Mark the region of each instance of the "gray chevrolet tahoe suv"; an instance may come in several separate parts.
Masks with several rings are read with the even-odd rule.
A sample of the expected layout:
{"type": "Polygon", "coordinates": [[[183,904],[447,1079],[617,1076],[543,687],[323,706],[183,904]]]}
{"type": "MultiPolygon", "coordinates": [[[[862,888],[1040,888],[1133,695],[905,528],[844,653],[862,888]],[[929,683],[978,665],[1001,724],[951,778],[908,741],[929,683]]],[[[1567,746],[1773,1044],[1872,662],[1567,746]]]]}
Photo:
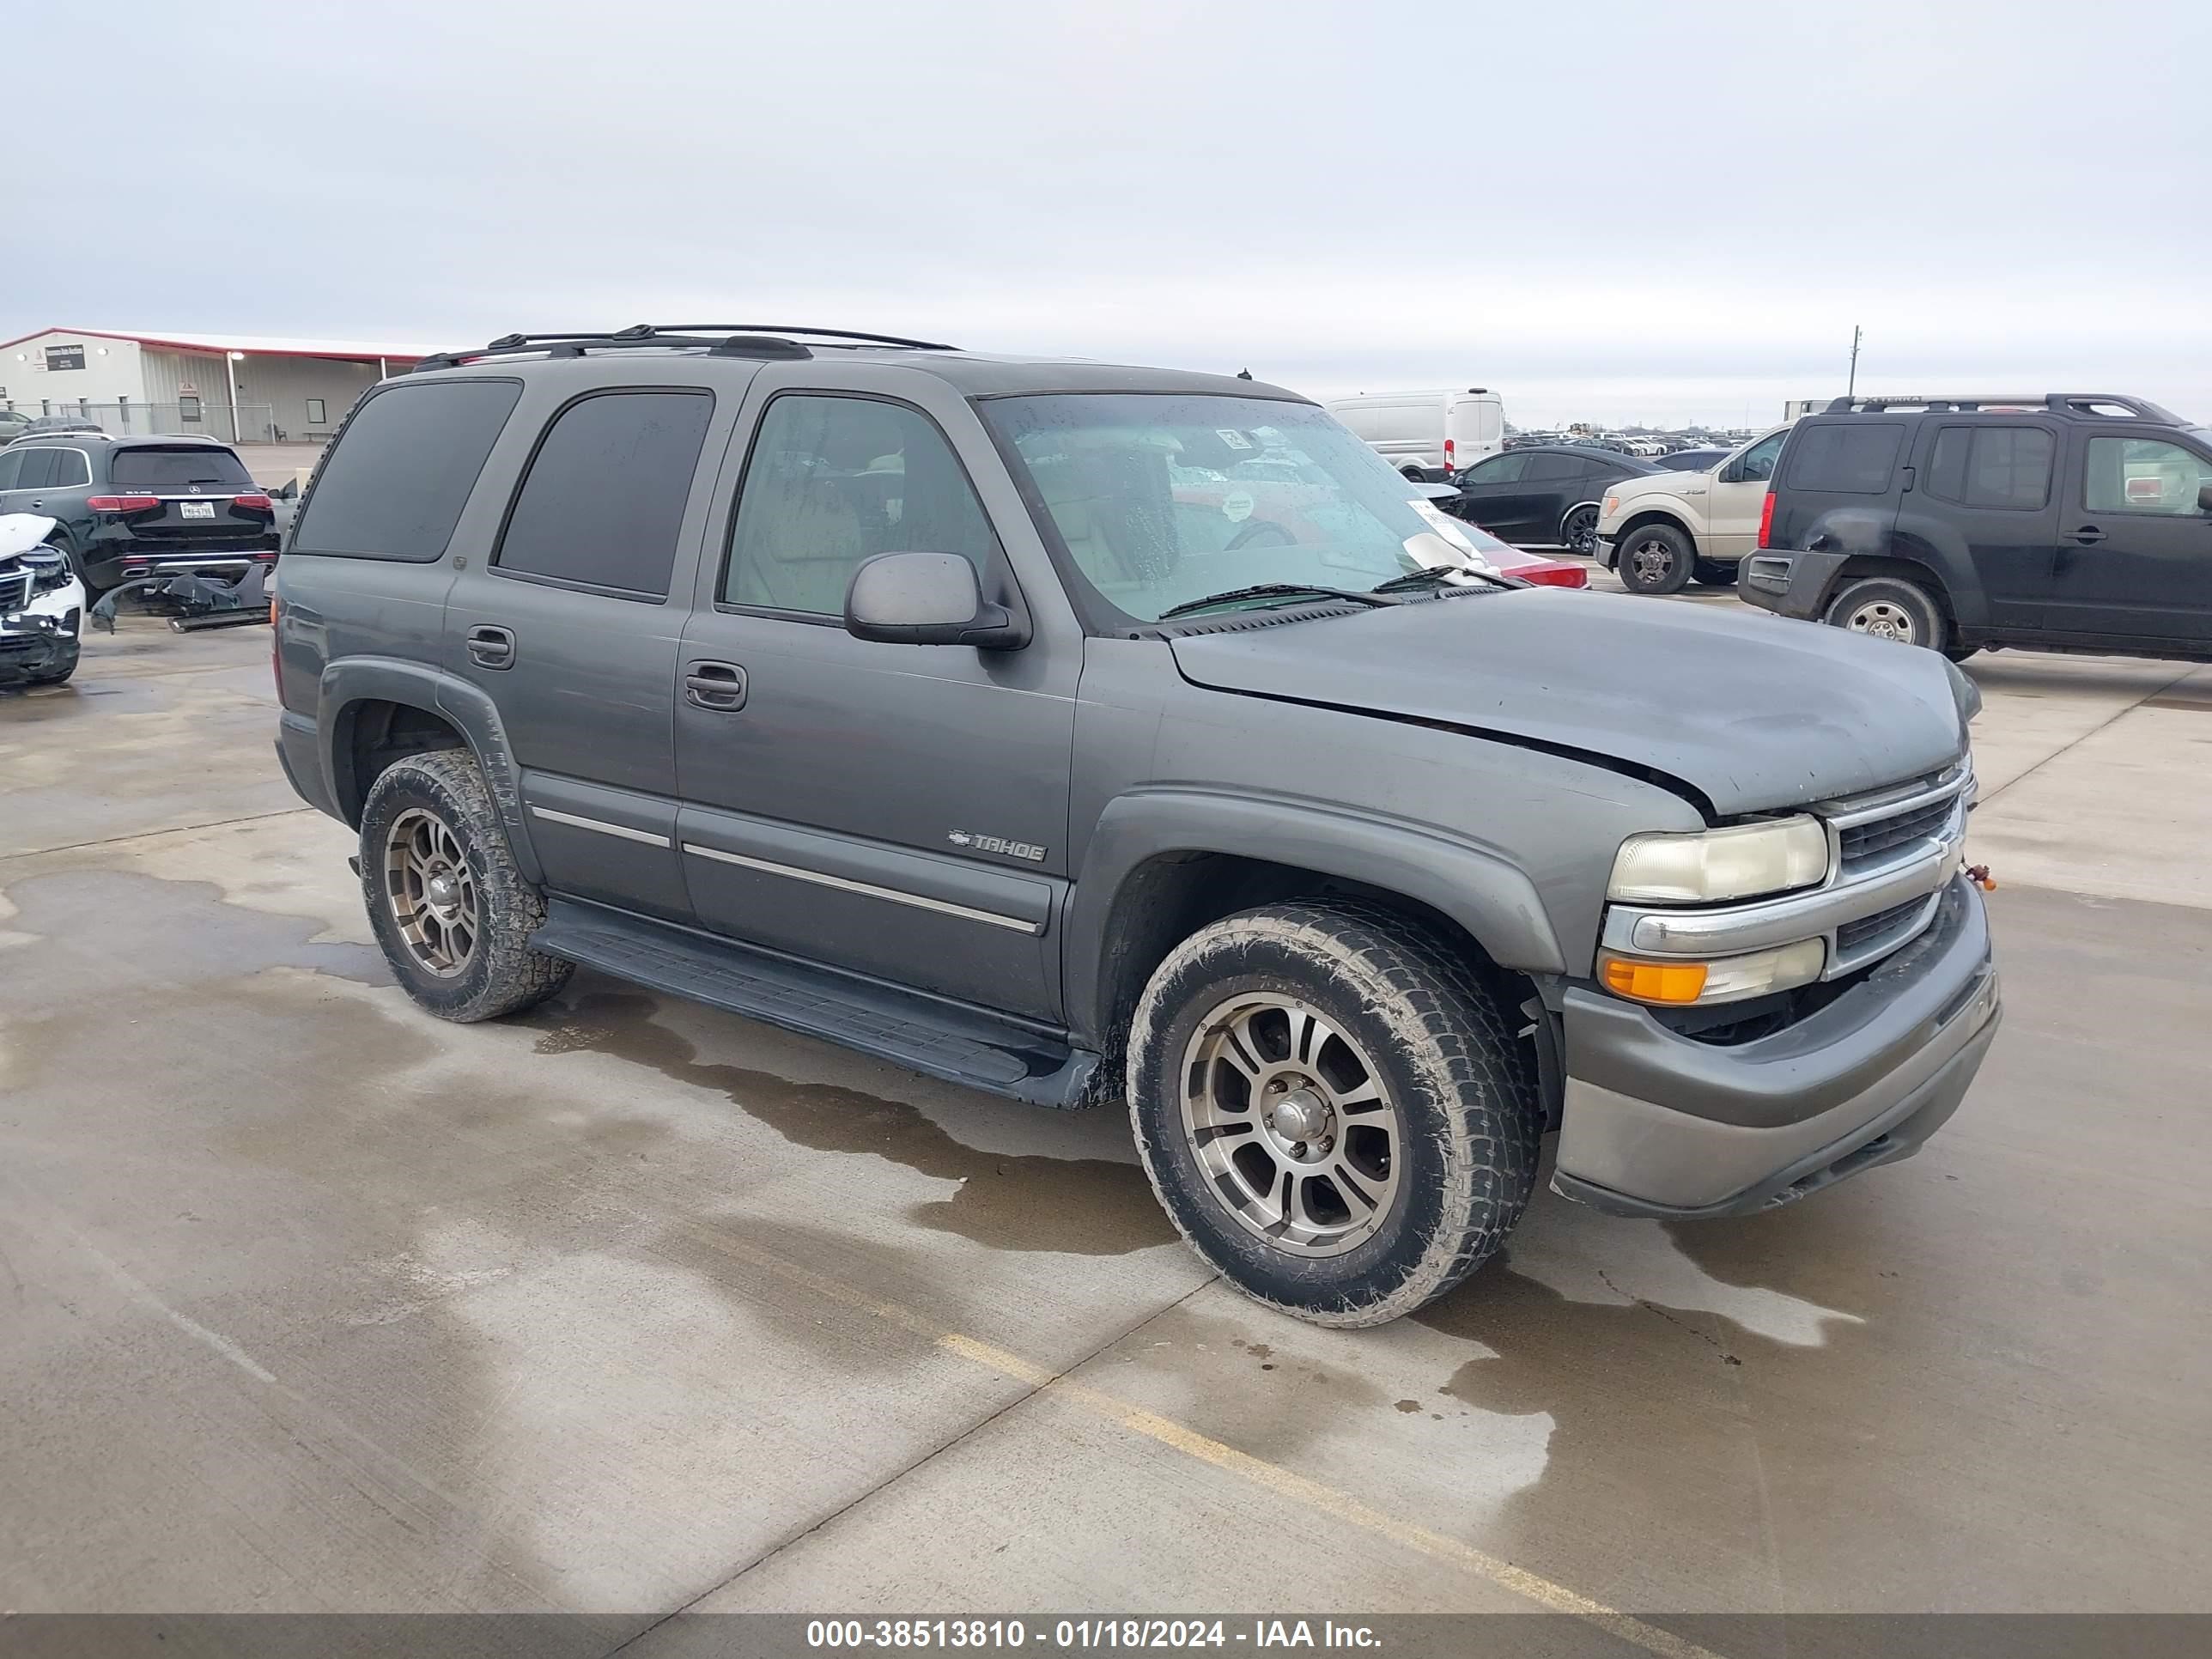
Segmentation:
{"type": "Polygon", "coordinates": [[[1914,1150],[1959,1103],[1996,1030],[1999,1002],[1980,895],[1960,872],[1973,688],[1941,657],[1878,641],[1507,581],[1373,452],[1307,399],[1238,378],[1018,358],[825,331],[696,326],[505,338],[376,386],[350,414],[304,501],[279,577],[280,755],[301,795],[356,829],[368,913],[399,982],[428,1011],[462,1022],[515,1012],[550,995],[578,962],[1027,1103],[1066,1108],[1125,1098],[1158,1198],[1202,1256],[1255,1298],[1328,1325],[1377,1324],[1440,1294],[1498,1249],[1532,1195],[1543,1134],[1557,1130],[1554,1189],[1618,1214],[1693,1218],[1765,1210],[1914,1150]]]}

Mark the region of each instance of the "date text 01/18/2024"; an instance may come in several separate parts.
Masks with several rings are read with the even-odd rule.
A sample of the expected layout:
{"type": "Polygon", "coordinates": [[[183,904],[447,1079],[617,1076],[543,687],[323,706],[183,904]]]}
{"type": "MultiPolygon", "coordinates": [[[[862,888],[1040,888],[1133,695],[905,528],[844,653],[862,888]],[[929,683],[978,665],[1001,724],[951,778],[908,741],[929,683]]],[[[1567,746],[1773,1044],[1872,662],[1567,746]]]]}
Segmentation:
{"type": "Polygon", "coordinates": [[[1042,1648],[1061,1650],[1222,1649],[1235,1645],[1255,1649],[1372,1649],[1381,1644],[1370,1626],[1325,1620],[1260,1619],[1241,1628],[1223,1619],[1084,1618],[1036,1622],[1005,1617],[987,1619],[810,1620],[805,1632],[808,1648],[824,1650],[956,1650],[1042,1648]]]}

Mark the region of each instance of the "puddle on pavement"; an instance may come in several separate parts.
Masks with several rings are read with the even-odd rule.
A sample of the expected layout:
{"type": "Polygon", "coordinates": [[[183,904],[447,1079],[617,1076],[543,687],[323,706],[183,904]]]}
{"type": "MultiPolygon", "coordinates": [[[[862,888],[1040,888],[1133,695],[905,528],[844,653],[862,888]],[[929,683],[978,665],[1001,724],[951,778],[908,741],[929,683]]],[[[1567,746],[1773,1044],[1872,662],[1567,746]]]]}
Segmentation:
{"type": "Polygon", "coordinates": [[[957,1140],[910,1103],[836,1085],[799,1082],[726,1062],[702,1060],[692,1042],[651,1018],[657,1004],[641,993],[589,991],[572,1002],[550,1004],[530,1022],[544,1028],[536,1051],[547,1055],[588,1049],[650,1067],[679,1084],[722,1093],[746,1115],[772,1128],[794,1145],[821,1152],[874,1154],[927,1176],[961,1183],[949,1198],[913,1205],[906,1212],[914,1222],[993,1249],[1098,1255],[1122,1255],[1173,1242],[1176,1236],[1139,1166],[1105,1159],[998,1153],[977,1150],[957,1140]]]}

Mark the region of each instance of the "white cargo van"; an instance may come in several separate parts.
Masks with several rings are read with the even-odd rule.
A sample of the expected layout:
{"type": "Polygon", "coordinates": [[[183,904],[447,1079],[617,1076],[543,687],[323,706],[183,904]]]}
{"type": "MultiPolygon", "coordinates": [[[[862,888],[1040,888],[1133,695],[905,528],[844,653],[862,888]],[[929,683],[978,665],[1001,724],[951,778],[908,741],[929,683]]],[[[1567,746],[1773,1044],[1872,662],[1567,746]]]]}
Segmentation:
{"type": "Polygon", "coordinates": [[[1323,406],[1408,477],[1431,483],[1500,450],[1504,429],[1500,396],[1482,387],[1468,388],[1370,393],[1328,401],[1323,406]]]}

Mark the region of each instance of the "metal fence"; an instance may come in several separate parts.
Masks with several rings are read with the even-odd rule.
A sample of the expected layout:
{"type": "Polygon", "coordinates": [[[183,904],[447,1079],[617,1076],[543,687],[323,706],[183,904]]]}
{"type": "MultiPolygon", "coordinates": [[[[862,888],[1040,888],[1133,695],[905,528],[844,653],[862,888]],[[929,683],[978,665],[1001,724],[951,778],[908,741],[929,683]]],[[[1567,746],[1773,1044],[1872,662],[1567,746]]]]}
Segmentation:
{"type": "Polygon", "coordinates": [[[234,442],[283,441],[289,435],[275,424],[273,404],[263,403],[229,403],[187,398],[176,403],[40,399],[35,404],[18,398],[6,405],[25,414],[57,416],[94,422],[111,435],[195,434],[234,442]]]}

